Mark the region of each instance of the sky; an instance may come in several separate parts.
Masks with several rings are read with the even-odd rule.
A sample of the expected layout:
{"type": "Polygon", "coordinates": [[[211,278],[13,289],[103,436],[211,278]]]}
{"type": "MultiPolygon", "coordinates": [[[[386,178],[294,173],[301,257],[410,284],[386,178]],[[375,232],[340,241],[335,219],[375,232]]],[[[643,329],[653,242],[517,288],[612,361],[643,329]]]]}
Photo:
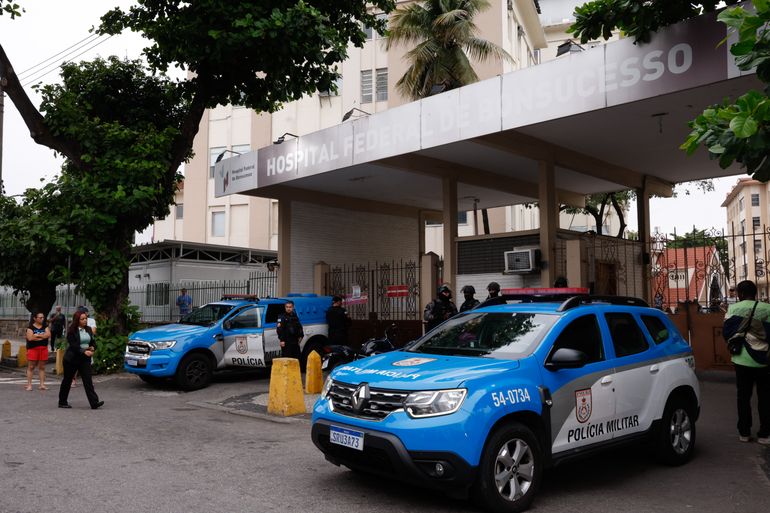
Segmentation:
{"type": "MultiPolygon", "coordinates": [[[[11,21],[7,15],[0,16],[0,41],[16,70],[21,73],[89,36],[89,29],[98,23],[101,15],[114,6],[127,7],[135,2],[128,0],[22,0],[26,11],[21,17],[11,21]]],[[[10,100],[6,97],[5,106],[2,174],[7,194],[16,195],[31,187],[37,187],[57,174],[60,164],[51,150],[35,144],[30,137],[27,129],[10,100]]],[[[726,221],[726,211],[719,206],[739,177],[735,176],[714,180],[715,191],[705,194],[695,190],[688,196],[681,191],[677,198],[651,200],[651,227],[665,233],[682,233],[691,231],[694,227],[723,229],[726,221]]],[[[133,58],[139,57],[145,42],[139,35],[129,33],[116,36],[89,50],[91,43],[81,48],[72,56],[82,53],[75,60],[90,59],[112,55],[133,58]]],[[[634,205],[627,221],[630,230],[637,230],[634,205]]],[[[46,83],[58,82],[58,73],[52,72],[40,78],[46,83]]],[[[27,91],[35,105],[39,104],[39,97],[27,86],[27,91]]],[[[63,55],[47,63],[61,63],[63,55]]],[[[34,73],[22,78],[34,82],[34,73]]]]}

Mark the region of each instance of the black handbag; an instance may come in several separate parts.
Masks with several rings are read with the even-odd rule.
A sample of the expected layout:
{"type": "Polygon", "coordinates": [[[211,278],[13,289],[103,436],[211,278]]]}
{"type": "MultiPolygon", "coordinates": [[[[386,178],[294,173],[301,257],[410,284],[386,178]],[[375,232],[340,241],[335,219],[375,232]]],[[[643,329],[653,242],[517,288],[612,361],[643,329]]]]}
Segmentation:
{"type": "Polygon", "coordinates": [[[751,322],[758,303],[756,300],[750,315],[745,322],[745,328],[732,336],[727,341],[728,350],[731,355],[739,355],[743,347],[747,345],[746,336],[751,326],[751,322]]]}

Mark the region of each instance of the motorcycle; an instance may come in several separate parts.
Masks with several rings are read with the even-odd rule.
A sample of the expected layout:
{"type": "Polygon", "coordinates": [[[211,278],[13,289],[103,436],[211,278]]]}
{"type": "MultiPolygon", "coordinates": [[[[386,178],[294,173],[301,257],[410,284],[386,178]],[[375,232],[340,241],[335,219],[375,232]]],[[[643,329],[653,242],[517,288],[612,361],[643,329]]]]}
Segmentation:
{"type": "Polygon", "coordinates": [[[395,342],[398,334],[398,328],[396,324],[392,324],[385,330],[384,337],[380,338],[370,338],[361,345],[360,351],[355,351],[351,348],[345,345],[330,345],[323,347],[322,364],[322,370],[329,372],[338,366],[375,355],[396,350],[395,342]]]}

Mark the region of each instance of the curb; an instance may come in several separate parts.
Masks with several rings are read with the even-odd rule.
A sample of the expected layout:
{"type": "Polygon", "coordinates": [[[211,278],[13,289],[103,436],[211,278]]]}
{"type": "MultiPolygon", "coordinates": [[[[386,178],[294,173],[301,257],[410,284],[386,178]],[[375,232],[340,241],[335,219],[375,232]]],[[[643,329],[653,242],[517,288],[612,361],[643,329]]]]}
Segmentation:
{"type": "Polygon", "coordinates": [[[308,419],[289,417],[277,417],[270,415],[254,412],[241,410],[211,403],[194,401],[186,402],[186,404],[200,408],[213,410],[270,422],[282,424],[311,423],[308,419]]]}

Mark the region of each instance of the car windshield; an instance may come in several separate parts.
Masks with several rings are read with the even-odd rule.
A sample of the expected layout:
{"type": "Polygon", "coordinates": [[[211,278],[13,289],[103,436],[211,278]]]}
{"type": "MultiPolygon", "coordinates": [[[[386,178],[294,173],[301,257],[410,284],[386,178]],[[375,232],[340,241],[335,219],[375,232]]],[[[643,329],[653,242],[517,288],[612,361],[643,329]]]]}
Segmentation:
{"type": "Polygon", "coordinates": [[[180,324],[187,324],[207,326],[216,322],[225,316],[233,307],[232,305],[224,304],[215,304],[208,304],[194,310],[180,320],[180,324]]]}
{"type": "Polygon", "coordinates": [[[455,317],[446,321],[413,345],[408,351],[412,352],[447,355],[482,356],[497,358],[521,357],[530,354],[559,316],[554,315],[514,312],[475,312],[455,317]]]}

